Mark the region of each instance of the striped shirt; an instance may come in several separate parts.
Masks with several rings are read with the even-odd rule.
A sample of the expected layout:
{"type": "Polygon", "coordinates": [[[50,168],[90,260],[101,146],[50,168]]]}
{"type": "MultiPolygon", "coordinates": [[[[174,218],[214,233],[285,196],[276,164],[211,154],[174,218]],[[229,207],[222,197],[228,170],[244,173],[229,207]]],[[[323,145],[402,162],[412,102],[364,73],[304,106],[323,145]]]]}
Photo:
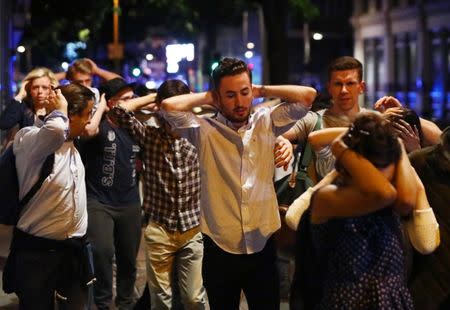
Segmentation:
{"type": "Polygon", "coordinates": [[[197,150],[187,139],[170,134],[166,129],[167,122],[159,115],[154,114],[159,127],[143,124],[136,119],[132,113],[118,106],[111,110],[109,116],[123,128],[127,130],[132,137],[140,146],[142,150],[142,159],[144,166],[144,172],[143,176],[144,182],[143,190],[144,194],[143,205],[144,210],[148,213],[150,220],[154,221],[163,226],[170,231],[179,231],[184,232],[199,225],[200,209],[200,174],[197,150]]]}

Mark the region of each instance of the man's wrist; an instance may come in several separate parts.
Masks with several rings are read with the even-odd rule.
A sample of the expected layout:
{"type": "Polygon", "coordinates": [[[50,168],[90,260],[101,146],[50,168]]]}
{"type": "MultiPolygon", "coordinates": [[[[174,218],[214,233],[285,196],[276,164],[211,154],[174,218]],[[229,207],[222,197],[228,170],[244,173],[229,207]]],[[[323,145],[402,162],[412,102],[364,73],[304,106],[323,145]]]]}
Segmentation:
{"type": "Polygon", "coordinates": [[[260,90],[260,97],[266,97],[266,89],[264,85],[261,85],[260,90]]]}

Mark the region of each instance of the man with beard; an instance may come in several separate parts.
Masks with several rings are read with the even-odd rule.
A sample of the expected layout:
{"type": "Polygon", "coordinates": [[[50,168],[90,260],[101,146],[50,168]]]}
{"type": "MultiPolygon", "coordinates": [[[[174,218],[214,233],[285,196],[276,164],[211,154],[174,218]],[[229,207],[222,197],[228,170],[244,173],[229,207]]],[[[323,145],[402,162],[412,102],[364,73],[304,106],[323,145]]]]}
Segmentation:
{"type": "MultiPolygon", "coordinates": [[[[200,156],[202,185],[201,198],[201,229],[204,235],[203,279],[211,309],[239,309],[240,293],[243,289],[250,309],[279,309],[279,282],[275,263],[276,253],[273,237],[273,233],[281,227],[276,197],[273,185],[274,163],[274,148],[277,136],[283,132],[283,128],[304,116],[310,108],[317,92],[312,88],[292,85],[266,86],[252,85],[251,72],[243,61],[235,58],[223,58],[212,75],[214,89],[207,92],[177,96],[163,100],[161,106],[168,119],[179,132],[197,146],[200,156]],[[273,108],[263,107],[252,113],[252,100],[259,97],[278,97],[287,102],[273,108]],[[219,110],[218,115],[212,118],[199,118],[189,111],[204,104],[214,106],[219,110]]],[[[275,166],[282,166],[286,163],[283,157],[275,161],[275,166]]]]}

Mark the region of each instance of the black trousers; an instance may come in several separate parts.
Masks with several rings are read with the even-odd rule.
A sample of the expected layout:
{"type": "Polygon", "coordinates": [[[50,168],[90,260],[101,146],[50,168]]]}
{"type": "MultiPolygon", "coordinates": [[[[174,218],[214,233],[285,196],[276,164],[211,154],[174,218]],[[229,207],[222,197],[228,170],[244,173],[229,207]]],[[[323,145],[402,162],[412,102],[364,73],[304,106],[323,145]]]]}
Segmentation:
{"type": "Polygon", "coordinates": [[[252,254],[232,254],[223,250],[212,241],[213,240],[204,234],[203,279],[211,309],[225,309],[230,310],[239,308],[241,289],[246,297],[249,309],[274,309],[278,310],[280,307],[279,284],[278,272],[276,266],[276,250],[273,236],[268,240],[262,251],[252,254]]]}
{"type": "Polygon", "coordinates": [[[93,275],[89,260],[91,258],[85,238],[75,238],[58,241],[30,235],[15,228],[13,237],[12,248],[7,263],[10,276],[15,284],[13,288],[19,299],[19,309],[25,309],[41,310],[53,309],[55,304],[55,296],[60,309],[82,309],[88,305],[88,298],[89,288],[86,284],[92,282],[93,275]]]}

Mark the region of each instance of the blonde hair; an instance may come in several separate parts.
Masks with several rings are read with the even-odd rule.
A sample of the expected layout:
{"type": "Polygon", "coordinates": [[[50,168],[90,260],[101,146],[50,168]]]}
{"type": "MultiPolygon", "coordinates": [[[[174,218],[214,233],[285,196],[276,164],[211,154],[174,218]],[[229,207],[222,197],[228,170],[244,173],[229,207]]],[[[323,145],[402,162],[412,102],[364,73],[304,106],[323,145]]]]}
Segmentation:
{"type": "Polygon", "coordinates": [[[59,85],[57,80],[54,74],[50,69],[43,67],[39,67],[30,71],[25,77],[22,82],[23,83],[28,82],[25,86],[25,90],[27,95],[24,100],[24,101],[32,111],[34,111],[33,100],[32,102],[31,95],[31,85],[34,80],[40,78],[45,77],[49,78],[51,86],[55,88],[59,85]]]}
{"type": "Polygon", "coordinates": [[[66,73],[66,78],[71,81],[73,81],[75,73],[79,73],[91,75],[93,70],[92,65],[87,58],[82,58],[74,61],[69,67],[66,73]]]}

